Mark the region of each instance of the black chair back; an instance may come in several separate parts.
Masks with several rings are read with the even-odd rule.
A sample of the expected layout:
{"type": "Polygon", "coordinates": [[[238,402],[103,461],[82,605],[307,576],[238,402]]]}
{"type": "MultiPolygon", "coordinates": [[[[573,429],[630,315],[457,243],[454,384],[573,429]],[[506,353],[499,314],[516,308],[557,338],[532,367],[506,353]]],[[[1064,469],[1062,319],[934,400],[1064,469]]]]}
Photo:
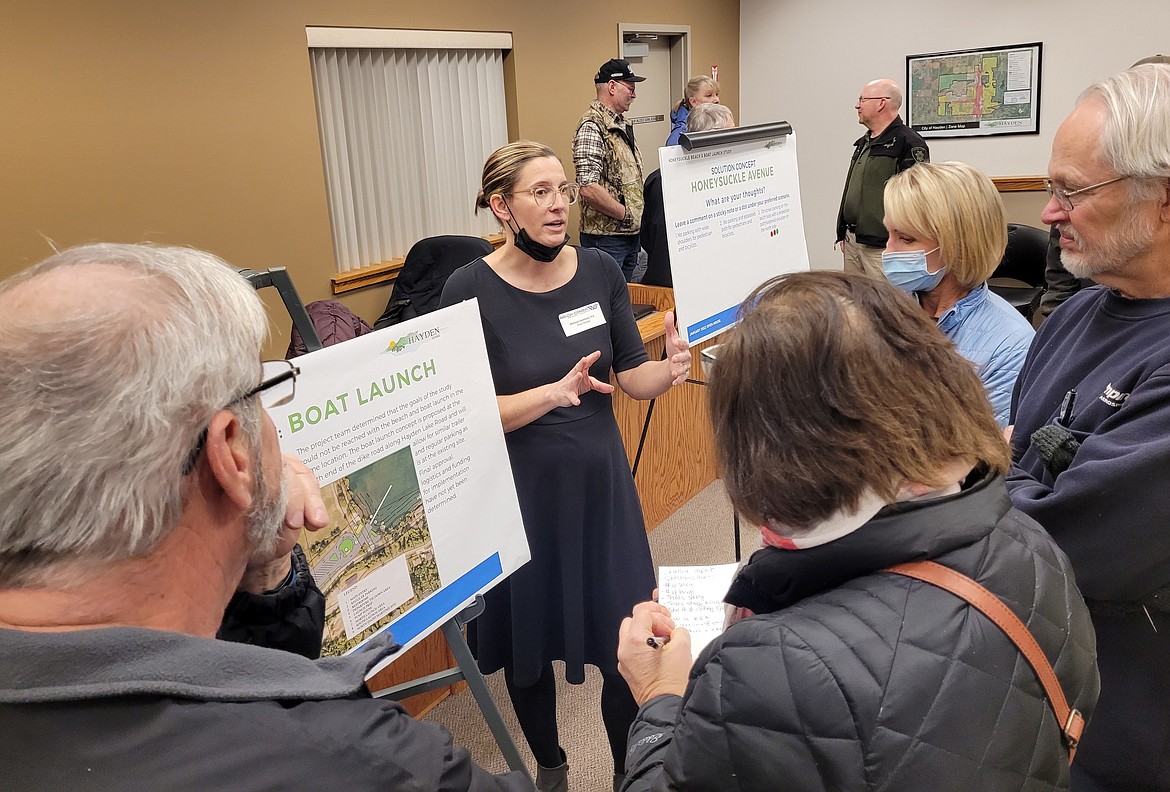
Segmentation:
{"type": "Polygon", "coordinates": [[[409,250],[385,310],[372,327],[377,330],[438,309],[445,281],[457,269],[493,251],[491,243],[480,237],[456,235],[441,235],[417,241],[409,250]]]}
{"type": "Polygon", "coordinates": [[[1049,232],[1035,227],[1019,224],[1008,224],[1008,240],[1004,256],[988,281],[990,289],[1011,304],[1026,318],[1030,320],[1038,306],[1045,287],[1045,271],[1049,232]]]}

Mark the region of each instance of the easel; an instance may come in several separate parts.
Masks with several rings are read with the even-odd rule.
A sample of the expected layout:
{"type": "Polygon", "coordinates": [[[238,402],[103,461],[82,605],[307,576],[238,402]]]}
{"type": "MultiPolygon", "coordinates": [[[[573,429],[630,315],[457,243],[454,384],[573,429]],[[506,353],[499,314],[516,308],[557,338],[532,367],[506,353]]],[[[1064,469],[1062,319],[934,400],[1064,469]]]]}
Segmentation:
{"type": "MultiPolygon", "coordinates": [[[[712,130],[701,132],[684,132],[679,139],[680,146],[688,152],[698,149],[727,146],[754,141],[765,141],[792,134],[793,128],[788,122],[781,121],[755,125],[712,130]]],[[[633,474],[636,476],[655,403],[652,398],[649,404],[633,466],[633,474]]],[[[736,562],[741,561],[742,553],[738,514],[733,512],[733,525],[735,557],[736,562]]],[[[687,378],[686,382],[706,386],[706,381],[687,378]]],[[[685,338],[685,325],[678,321],[676,301],[676,326],[681,328],[685,338]]],[[[664,350],[663,359],[669,352],[664,350]]],[[[677,259],[672,265],[677,264],[677,259]]]]}
{"type": "MultiPolygon", "coordinates": [[[[527,769],[480,672],[464,636],[463,626],[484,612],[484,598],[478,594],[468,606],[441,625],[441,630],[456,661],[456,667],[378,691],[373,697],[386,697],[396,701],[453,684],[460,681],[466,681],[509,768],[527,774],[527,769]]],[[[309,353],[324,348],[286,269],[281,266],[262,271],[241,269],[237,272],[250,282],[256,290],[270,286],[276,288],[296,328],[299,332],[309,353]]]]}
{"type": "MultiPolygon", "coordinates": [[[[649,400],[631,472],[635,481],[644,449],[653,412],[658,396],[649,400]]],[[[736,563],[741,560],[741,544],[738,514],[733,511],[733,538],[736,563]]],[[[694,384],[706,387],[707,383],[705,380],[699,380],[687,377],[684,384],[694,384]]],[[[661,359],[666,359],[668,352],[664,341],[664,347],[661,359]]],[[[678,324],[677,311],[675,317],[676,327],[678,324]]]]}

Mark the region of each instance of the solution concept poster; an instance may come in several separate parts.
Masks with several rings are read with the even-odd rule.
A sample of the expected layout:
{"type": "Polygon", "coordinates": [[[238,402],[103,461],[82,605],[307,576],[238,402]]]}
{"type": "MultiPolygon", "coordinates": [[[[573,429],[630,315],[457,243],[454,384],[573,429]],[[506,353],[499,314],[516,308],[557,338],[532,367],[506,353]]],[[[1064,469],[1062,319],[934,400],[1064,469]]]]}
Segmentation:
{"type": "Polygon", "coordinates": [[[301,542],[315,579],[326,598],[324,655],[338,655],[353,651],[386,628],[406,650],[458,612],[463,605],[530,560],[498,412],[476,300],[472,300],[294,359],[301,370],[293,403],[271,410],[283,451],[298,455],[318,476],[331,523],[324,530],[302,534],[301,542]]]}
{"type": "Polygon", "coordinates": [[[680,146],[660,149],[661,173],[675,301],[681,329],[690,345],[696,344],[730,329],[736,323],[739,304],[758,284],[778,274],[809,269],[800,200],[795,132],[730,145],[687,151],[680,146]]]}

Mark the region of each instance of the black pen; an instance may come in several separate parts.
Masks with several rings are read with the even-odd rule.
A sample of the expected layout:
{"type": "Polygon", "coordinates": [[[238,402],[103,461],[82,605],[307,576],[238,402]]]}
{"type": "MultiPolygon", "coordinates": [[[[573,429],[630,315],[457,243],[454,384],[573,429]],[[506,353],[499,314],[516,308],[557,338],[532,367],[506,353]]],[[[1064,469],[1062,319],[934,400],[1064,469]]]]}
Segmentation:
{"type": "Polygon", "coordinates": [[[662,646],[670,642],[670,637],[668,636],[661,638],[657,638],[652,636],[645,639],[648,646],[654,649],[658,649],[662,646]]]}
{"type": "Polygon", "coordinates": [[[1072,412],[1076,397],[1076,389],[1070,389],[1066,394],[1063,400],[1059,411],[1058,422],[1061,426],[1067,427],[1071,424],[1072,412]]]}

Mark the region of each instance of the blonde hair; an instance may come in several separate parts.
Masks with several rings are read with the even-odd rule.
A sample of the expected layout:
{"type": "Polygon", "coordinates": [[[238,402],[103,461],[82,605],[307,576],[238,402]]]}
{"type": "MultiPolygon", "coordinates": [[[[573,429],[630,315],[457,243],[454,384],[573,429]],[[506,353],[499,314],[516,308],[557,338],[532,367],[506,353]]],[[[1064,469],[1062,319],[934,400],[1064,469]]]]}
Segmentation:
{"type": "Polygon", "coordinates": [[[962,162],[924,163],[917,164],[887,180],[884,192],[885,218],[889,224],[905,232],[933,239],[938,243],[943,263],[956,277],[960,286],[971,290],[988,279],[1002,260],[1007,243],[1007,221],[1002,199],[990,178],[976,169],[962,162]]]}
{"type": "Polygon", "coordinates": [[[690,100],[699,95],[699,93],[707,87],[711,87],[717,95],[720,91],[719,83],[715,79],[708,75],[698,75],[690,79],[687,83],[684,92],[684,96],[677,106],[677,109],[690,109],[690,100]]]}
{"type": "Polygon", "coordinates": [[[490,197],[494,194],[508,195],[515,189],[520,170],[529,162],[536,159],[549,158],[559,159],[554,151],[546,145],[535,141],[522,140],[506,144],[490,154],[484,165],[481,181],[481,189],[475,198],[475,210],[477,214],[480,209],[490,209],[490,197]]]}

